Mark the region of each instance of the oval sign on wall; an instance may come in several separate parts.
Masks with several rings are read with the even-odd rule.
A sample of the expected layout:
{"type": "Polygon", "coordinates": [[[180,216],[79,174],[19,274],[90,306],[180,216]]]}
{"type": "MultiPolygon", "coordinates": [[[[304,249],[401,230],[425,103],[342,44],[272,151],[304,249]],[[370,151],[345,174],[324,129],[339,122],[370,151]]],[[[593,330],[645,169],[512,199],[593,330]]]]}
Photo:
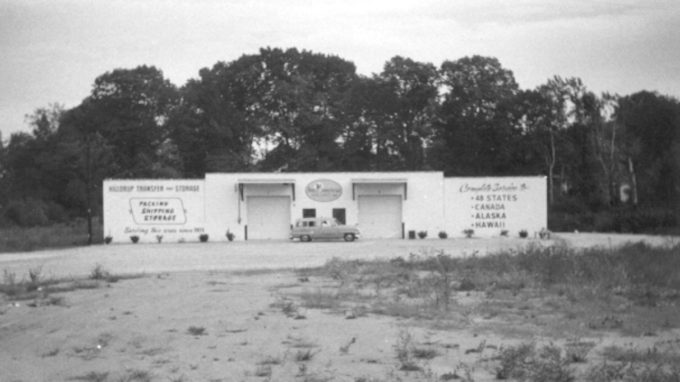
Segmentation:
{"type": "Polygon", "coordinates": [[[306,195],[312,200],[320,202],[328,202],[336,200],[342,195],[342,186],[338,183],[332,180],[326,179],[320,179],[310,182],[305,189],[306,195]]]}

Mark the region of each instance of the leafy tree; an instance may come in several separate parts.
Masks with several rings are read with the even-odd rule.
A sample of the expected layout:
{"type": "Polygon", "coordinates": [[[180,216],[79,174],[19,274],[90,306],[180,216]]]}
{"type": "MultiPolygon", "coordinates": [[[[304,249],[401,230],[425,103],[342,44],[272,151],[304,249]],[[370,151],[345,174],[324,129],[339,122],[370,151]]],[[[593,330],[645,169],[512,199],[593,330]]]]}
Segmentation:
{"type": "Polygon", "coordinates": [[[520,133],[515,122],[516,117],[510,110],[519,89],[511,71],[503,68],[497,59],[489,57],[474,56],[462,58],[456,61],[445,61],[440,68],[441,82],[444,90],[442,103],[437,123],[437,144],[434,152],[440,165],[448,175],[502,174],[511,171],[507,166],[512,148],[513,136],[520,133]]]}
{"type": "Polygon", "coordinates": [[[620,136],[616,137],[618,129],[611,117],[617,101],[615,97],[606,94],[600,97],[589,91],[580,79],[555,77],[538,87],[529,97],[533,99],[525,104],[524,119],[526,126],[544,161],[549,183],[549,202],[554,203],[555,180],[559,180],[560,195],[578,200],[585,207],[595,209],[614,204],[617,199],[617,186],[621,171],[620,136]]]}
{"type": "Polygon", "coordinates": [[[376,76],[372,77],[361,77],[354,82],[346,97],[344,105],[346,121],[342,133],[343,146],[342,157],[342,166],[345,170],[360,171],[381,171],[399,168],[402,162],[399,158],[399,154],[390,138],[391,119],[397,112],[397,104],[394,93],[389,85],[376,76]]]}
{"type": "Polygon", "coordinates": [[[97,107],[90,99],[86,99],[80,105],[65,112],[61,126],[58,132],[59,141],[57,158],[65,183],[57,197],[61,200],[64,205],[82,215],[88,214],[88,210],[98,212],[101,208],[101,186],[104,179],[110,177],[114,177],[123,172],[119,164],[115,161],[116,155],[116,147],[109,143],[98,129],[97,107]]]}
{"type": "Polygon", "coordinates": [[[248,118],[248,110],[257,98],[257,77],[253,75],[252,70],[247,63],[256,63],[245,55],[235,63],[229,64],[219,62],[210,69],[205,68],[201,70],[199,79],[189,81],[181,90],[182,97],[178,106],[173,112],[169,122],[172,140],[177,144],[178,152],[184,167],[184,176],[201,177],[208,171],[241,171],[250,167],[253,150],[253,141],[257,133],[252,118],[248,118]]]}
{"type": "Polygon", "coordinates": [[[64,112],[64,106],[57,103],[53,103],[45,107],[38,108],[31,114],[26,116],[26,121],[32,128],[33,136],[37,139],[46,140],[59,129],[60,120],[64,112]]]}
{"type": "Polygon", "coordinates": [[[121,171],[115,177],[177,177],[182,174],[173,168],[166,166],[166,159],[162,155],[169,151],[161,149],[168,145],[169,134],[166,124],[173,106],[177,103],[178,93],[176,87],[163,77],[162,72],[154,67],[140,66],[133,69],[117,69],[99,76],[95,81],[90,97],[85,101],[89,105],[82,111],[90,114],[82,116],[85,124],[89,124],[93,130],[100,134],[107,143],[113,147],[114,161],[121,171]]]}
{"type": "Polygon", "coordinates": [[[231,63],[218,63],[210,69],[201,69],[199,80],[190,81],[182,90],[182,100],[171,121],[174,139],[185,162],[186,172],[192,176],[201,176],[206,171],[231,171],[257,168],[266,171],[281,169],[304,171],[338,169],[340,154],[339,136],[342,125],[342,103],[346,92],[356,77],[354,65],[335,56],[326,56],[305,51],[273,49],[268,48],[255,55],[245,55],[231,63]],[[256,148],[265,149],[258,153],[256,148]]]}
{"type": "Polygon", "coordinates": [[[396,56],[386,63],[382,72],[377,79],[388,92],[388,97],[384,99],[389,105],[383,104],[383,116],[386,120],[385,133],[387,144],[392,146],[399,159],[398,168],[406,170],[423,170],[425,163],[425,148],[430,145],[432,134],[432,122],[437,106],[438,91],[437,87],[438,75],[436,68],[432,64],[416,62],[410,59],[396,56]]]}
{"type": "Polygon", "coordinates": [[[261,129],[264,143],[271,148],[258,165],[259,169],[267,171],[281,169],[289,171],[324,171],[337,170],[341,155],[340,137],[343,125],[342,107],[345,93],[349,90],[356,77],[354,64],[335,56],[328,56],[305,51],[272,49],[262,49],[259,56],[260,64],[257,68],[262,82],[258,89],[260,99],[251,105],[252,115],[257,124],[261,129]]]}
{"type": "Polygon", "coordinates": [[[6,177],[8,173],[7,170],[6,154],[5,143],[2,137],[2,133],[0,130],[0,208],[7,202],[8,192],[8,184],[6,180],[6,177]]]}
{"type": "Polygon", "coordinates": [[[621,98],[616,112],[616,121],[623,129],[624,138],[626,142],[624,150],[628,160],[631,181],[638,186],[633,191],[640,196],[640,200],[666,202],[677,201],[680,193],[680,163],[677,159],[678,147],[680,143],[680,103],[676,99],[651,92],[643,91],[621,98]]]}

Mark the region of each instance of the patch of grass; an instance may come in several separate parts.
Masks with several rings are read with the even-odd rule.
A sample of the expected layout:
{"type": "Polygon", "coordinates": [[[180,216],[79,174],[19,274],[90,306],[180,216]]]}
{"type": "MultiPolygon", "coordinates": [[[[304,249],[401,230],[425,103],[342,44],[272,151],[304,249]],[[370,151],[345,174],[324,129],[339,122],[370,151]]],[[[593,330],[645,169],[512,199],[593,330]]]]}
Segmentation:
{"type": "Polygon", "coordinates": [[[66,306],[65,299],[63,296],[47,296],[43,298],[36,298],[33,302],[26,304],[30,307],[49,306],[66,306]]]}
{"type": "MultiPolygon", "coordinates": [[[[484,302],[494,306],[507,302],[508,306],[495,310],[497,318],[528,315],[528,311],[520,312],[520,306],[527,306],[526,299],[532,299],[532,305],[549,308],[533,312],[528,323],[539,323],[546,315],[568,318],[561,324],[576,326],[584,319],[586,330],[614,330],[650,333],[674,327],[672,318],[680,309],[680,274],[673,270],[680,269],[680,244],[664,247],[651,247],[644,244],[630,244],[617,249],[603,248],[575,249],[567,247],[563,242],[557,241],[555,246],[530,245],[518,251],[508,250],[484,256],[471,255],[463,258],[449,256],[441,251],[413,254],[407,259],[360,261],[345,261],[335,258],[322,267],[304,270],[304,276],[314,275],[329,278],[338,282],[333,289],[320,288],[315,291],[306,291],[299,295],[303,305],[309,308],[340,310],[343,306],[354,305],[359,300],[368,312],[393,316],[425,319],[458,318],[461,310],[458,301],[462,293],[484,292],[484,302]],[[662,307],[653,314],[631,308],[620,310],[621,306],[642,307],[662,307]],[[509,304],[519,298],[525,299],[522,304],[509,304]]],[[[471,306],[467,311],[476,314],[481,313],[471,306]]],[[[575,361],[581,357],[574,353],[575,361]]]]}
{"type": "MultiPolygon", "coordinates": [[[[18,227],[0,228],[0,253],[5,252],[24,252],[50,248],[61,248],[87,245],[88,240],[87,227],[87,223],[85,219],[77,219],[71,222],[56,224],[48,226],[33,227],[27,228],[18,227]]],[[[93,224],[93,244],[101,244],[103,240],[102,225],[99,219],[94,219],[93,224]]]]}
{"type": "Polygon", "coordinates": [[[104,281],[110,283],[115,283],[121,280],[126,280],[138,278],[145,277],[145,274],[128,274],[124,275],[112,274],[107,270],[100,264],[96,264],[90,273],[89,278],[90,280],[104,281]]]}
{"type": "Polygon", "coordinates": [[[282,362],[282,357],[268,356],[258,361],[258,365],[280,365],[282,362]]]}
{"type": "Polygon", "coordinates": [[[42,358],[51,357],[55,356],[59,354],[60,350],[59,348],[54,348],[45,352],[40,355],[42,358]]]}
{"type": "Polygon", "coordinates": [[[299,297],[302,301],[304,307],[312,309],[337,309],[342,305],[339,297],[337,293],[332,291],[325,291],[318,287],[315,291],[304,291],[299,294],[299,297]]]}
{"type": "Polygon", "coordinates": [[[41,282],[42,266],[38,266],[33,268],[29,269],[28,273],[29,273],[30,284],[36,288],[40,283],[41,282]]]}
{"type": "Polygon", "coordinates": [[[302,382],[327,382],[335,380],[335,376],[330,375],[308,374],[310,375],[305,375],[303,379],[302,378],[302,382]]]}
{"type": "Polygon", "coordinates": [[[395,353],[400,366],[398,370],[407,371],[420,371],[422,368],[413,357],[413,349],[414,347],[412,335],[408,330],[401,330],[394,346],[395,353]]]}
{"type": "Polygon", "coordinates": [[[254,375],[258,377],[270,377],[272,374],[272,367],[269,365],[258,365],[258,366],[255,370],[254,375]]]}
{"type": "Polygon", "coordinates": [[[106,382],[108,378],[109,374],[109,372],[97,372],[93,371],[91,372],[83,375],[71,377],[70,376],[69,380],[77,381],[98,382],[106,382]]]}
{"type": "Polygon", "coordinates": [[[561,356],[561,349],[553,345],[545,346],[537,351],[533,343],[526,343],[513,347],[505,348],[500,351],[500,365],[496,371],[496,378],[500,380],[515,379],[525,381],[539,381],[570,382],[575,380],[573,372],[568,366],[568,360],[561,356]]]}
{"type": "Polygon", "coordinates": [[[24,289],[19,283],[17,283],[16,277],[16,273],[8,271],[7,269],[3,269],[3,284],[0,284],[0,292],[10,297],[17,295],[20,291],[24,289]]]}
{"type": "Polygon", "coordinates": [[[96,264],[90,273],[89,278],[93,280],[103,280],[107,279],[110,275],[110,273],[106,270],[105,270],[101,264],[96,264]]]}
{"type": "Polygon", "coordinates": [[[142,370],[128,370],[125,374],[116,380],[116,382],[151,382],[153,378],[152,374],[150,372],[142,370]]]}
{"type": "Polygon", "coordinates": [[[609,363],[605,361],[600,364],[590,367],[586,372],[583,379],[588,382],[611,382],[624,380],[625,374],[625,370],[627,365],[618,363],[609,363]]]}
{"type": "Polygon", "coordinates": [[[608,346],[602,350],[602,355],[606,360],[624,363],[661,364],[676,365],[680,365],[680,355],[677,351],[665,350],[659,348],[655,346],[645,349],[640,349],[632,347],[608,346]]]}
{"type": "Polygon", "coordinates": [[[294,358],[296,362],[306,362],[311,360],[316,354],[317,353],[310,350],[298,350],[295,355],[294,358]]]}
{"type": "Polygon", "coordinates": [[[414,347],[412,350],[412,354],[414,358],[421,359],[428,359],[426,360],[432,359],[438,356],[439,354],[435,349],[414,347]]]}
{"type": "Polygon", "coordinates": [[[339,349],[341,354],[348,354],[350,348],[356,341],[356,337],[352,337],[346,344],[342,345],[339,349]]]}
{"type": "Polygon", "coordinates": [[[314,348],[318,347],[318,344],[306,339],[293,337],[289,335],[286,340],[281,343],[289,345],[293,348],[302,349],[307,349],[314,348]]]}
{"type": "Polygon", "coordinates": [[[565,344],[566,358],[569,362],[574,363],[586,363],[589,352],[595,347],[595,343],[591,341],[573,341],[565,344]]]}
{"type": "Polygon", "coordinates": [[[203,327],[191,326],[187,329],[187,333],[194,336],[198,336],[207,335],[206,329],[203,327]]]}
{"type": "Polygon", "coordinates": [[[601,363],[593,366],[588,369],[584,376],[584,380],[588,382],[616,382],[620,381],[663,382],[671,382],[680,381],[680,365],[676,364],[671,365],[655,364],[657,363],[639,365],[615,362],[607,362],[606,360],[601,363]]]}

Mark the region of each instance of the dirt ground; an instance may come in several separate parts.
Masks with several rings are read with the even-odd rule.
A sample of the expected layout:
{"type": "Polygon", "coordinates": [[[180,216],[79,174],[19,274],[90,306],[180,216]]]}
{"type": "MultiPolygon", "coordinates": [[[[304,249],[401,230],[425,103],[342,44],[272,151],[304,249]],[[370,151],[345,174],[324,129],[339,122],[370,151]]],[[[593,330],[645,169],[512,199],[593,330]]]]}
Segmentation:
{"type": "Polygon", "coordinates": [[[579,248],[597,246],[616,247],[628,242],[643,241],[653,245],[663,245],[673,238],[658,236],[576,233],[561,233],[553,235],[551,240],[524,239],[503,237],[462,239],[388,240],[361,240],[353,243],[337,242],[320,242],[304,243],[284,241],[239,241],[224,243],[211,242],[207,243],[122,244],[39,251],[24,253],[0,253],[0,268],[25,276],[30,268],[41,267],[45,276],[56,277],[87,276],[97,263],[115,274],[173,272],[195,270],[217,270],[290,269],[320,266],[333,257],[344,259],[363,259],[407,257],[412,253],[443,251],[450,256],[468,256],[474,254],[482,255],[505,249],[515,249],[530,245],[552,245],[557,241],[563,241],[572,247],[579,248]]]}
{"type": "MultiPolygon", "coordinates": [[[[137,277],[119,280],[81,281],[91,283],[50,295],[50,299],[11,301],[0,293],[0,381],[348,381],[443,380],[447,376],[476,381],[496,380],[497,356],[499,349],[528,341],[563,344],[569,340],[589,341],[594,347],[592,354],[610,345],[649,347],[680,343],[680,331],[675,328],[646,335],[626,335],[616,331],[583,329],[550,334],[561,326],[558,318],[545,314],[537,320],[517,320],[513,330],[495,330],[493,321],[507,318],[502,315],[491,317],[481,311],[467,316],[457,324],[377,314],[362,314],[334,309],[306,308],[295,298],[301,293],[314,293],[328,284],[329,280],[301,274],[289,268],[317,267],[333,257],[356,258],[390,258],[416,252],[433,253],[440,249],[454,255],[481,254],[503,248],[516,248],[529,242],[512,239],[370,241],[354,243],[250,243],[159,245],[124,245],[0,255],[0,268],[21,278],[30,268],[41,267],[42,277],[88,277],[96,265],[113,274],[145,273],[137,277]],[[420,371],[402,371],[396,352],[407,343],[434,355],[417,360],[420,371]]],[[[581,234],[562,234],[560,239],[579,247],[596,245],[615,246],[624,242],[643,240],[660,245],[670,238],[581,234]]],[[[477,302],[484,297],[467,294],[456,297],[459,304],[477,302]]],[[[552,241],[533,242],[548,246],[552,241]]]]}

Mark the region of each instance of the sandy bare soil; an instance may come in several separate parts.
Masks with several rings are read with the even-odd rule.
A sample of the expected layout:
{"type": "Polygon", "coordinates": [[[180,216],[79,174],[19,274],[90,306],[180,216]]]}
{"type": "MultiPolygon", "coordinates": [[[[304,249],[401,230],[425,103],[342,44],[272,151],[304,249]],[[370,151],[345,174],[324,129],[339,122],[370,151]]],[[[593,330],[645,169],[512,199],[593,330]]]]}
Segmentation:
{"type": "MultiPolygon", "coordinates": [[[[525,301],[527,318],[493,314],[477,306],[485,295],[463,294],[454,297],[458,307],[473,306],[458,320],[417,319],[370,313],[361,314],[336,308],[306,307],[298,296],[317,293],[336,281],[289,270],[262,270],[269,268],[301,268],[320,265],[332,257],[355,258],[391,258],[417,252],[425,254],[441,249],[453,255],[467,255],[529,244],[518,239],[463,240],[369,241],[354,243],[253,243],[104,246],[57,251],[0,255],[0,267],[21,277],[32,267],[41,266],[42,277],[89,276],[96,263],[109,273],[122,274],[145,272],[141,277],[119,280],[81,280],[78,288],[29,300],[13,301],[0,293],[0,381],[383,381],[440,380],[446,376],[478,381],[496,380],[499,349],[528,341],[563,344],[574,339],[592,344],[591,355],[611,344],[644,348],[680,345],[680,330],[671,328],[641,335],[637,333],[626,334],[604,328],[594,330],[578,320],[566,326],[549,310],[540,309],[542,302],[525,301]],[[420,371],[403,371],[396,352],[407,344],[434,356],[415,360],[420,371]]],[[[662,245],[669,240],[661,238],[571,234],[560,237],[575,246],[614,246],[639,239],[662,245]]],[[[548,246],[552,241],[533,242],[548,246]]]]}
{"type": "MultiPolygon", "coordinates": [[[[298,275],[286,270],[268,273],[178,272],[102,284],[99,288],[78,290],[56,295],[64,297],[57,305],[31,306],[32,301],[4,302],[0,312],[0,381],[384,381],[434,381],[446,375],[470,376],[475,381],[494,381],[498,362],[494,360],[500,349],[526,341],[563,344],[569,340],[589,341],[594,345],[593,354],[609,345],[636,346],[642,349],[680,341],[680,330],[670,330],[647,336],[627,336],[611,331],[575,330],[572,336],[564,335],[564,328],[546,314],[538,321],[516,322],[512,330],[495,328],[494,323],[504,317],[488,317],[481,311],[456,323],[400,318],[376,314],[351,315],[337,310],[302,308],[294,298],[296,291],[314,292],[328,281],[312,278],[307,282],[301,282],[298,275]],[[416,360],[422,371],[402,371],[396,353],[403,336],[410,336],[412,346],[434,352],[433,359],[416,360]],[[561,328],[557,337],[550,334],[552,328],[561,328]]],[[[464,305],[476,298],[461,296],[458,303],[464,305]]]]}

